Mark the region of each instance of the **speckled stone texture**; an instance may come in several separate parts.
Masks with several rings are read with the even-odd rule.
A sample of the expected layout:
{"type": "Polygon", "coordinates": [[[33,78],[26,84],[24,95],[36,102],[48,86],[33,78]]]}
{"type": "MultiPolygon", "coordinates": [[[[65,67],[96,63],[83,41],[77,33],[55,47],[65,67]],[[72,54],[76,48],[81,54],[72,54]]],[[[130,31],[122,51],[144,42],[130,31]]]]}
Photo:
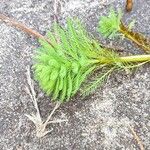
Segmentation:
{"type": "MultiPolygon", "coordinates": [[[[111,76],[106,84],[102,88],[98,88],[93,94],[83,99],[79,96],[77,96],[70,102],[61,106],[54,115],[54,118],[68,119],[68,122],[57,124],[50,126],[53,130],[50,134],[40,139],[35,137],[35,129],[33,123],[27,119],[25,115],[34,112],[35,110],[29,96],[25,91],[25,87],[27,86],[26,77],[26,66],[32,65],[32,57],[33,53],[38,46],[38,43],[36,39],[19,30],[9,26],[4,23],[0,22],[0,150],[138,150],[139,146],[134,139],[132,134],[128,127],[129,123],[133,127],[141,139],[146,150],[150,149],[150,123],[149,119],[150,85],[150,65],[148,64],[135,71],[131,75],[127,75],[124,73],[115,73],[111,76]]],[[[10,16],[32,28],[44,35],[46,30],[50,28],[53,22],[53,1],[47,0],[0,0],[0,13],[10,16]]],[[[82,20],[86,25],[88,31],[98,39],[106,43],[99,35],[96,28],[98,24],[99,17],[108,13],[110,6],[116,8],[120,8],[124,11],[125,5],[125,1],[121,0],[66,0],[62,0],[58,8],[58,17],[60,24],[65,25],[66,18],[76,16],[82,20]]],[[[125,13],[123,20],[128,23],[134,18],[136,22],[134,27],[135,31],[139,31],[150,37],[150,0],[135,0],[133,9],[131,13],[125,13]]],[[[50,98],[46,97],[41,91],[36,83],[36,90],[38,98],[38,102],[43,117],[45,118],[55,105],[50,102],[50,98]]],[[[126,40],[122,41],[119,39],[115,41],[106,41],[109,43],[114,42],[115,45],[124,47],[124,48],[127,53],[136,54],[144,52],[135,47],[131,42],[126,40]]]]}

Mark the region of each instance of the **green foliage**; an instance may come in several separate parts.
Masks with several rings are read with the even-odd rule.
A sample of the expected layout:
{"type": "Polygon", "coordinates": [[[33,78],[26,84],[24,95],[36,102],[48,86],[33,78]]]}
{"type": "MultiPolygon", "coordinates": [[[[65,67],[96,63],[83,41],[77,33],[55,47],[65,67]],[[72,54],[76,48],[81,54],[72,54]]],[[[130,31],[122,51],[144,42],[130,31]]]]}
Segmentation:
{"type": "Polygon", "coordinates": [[[121,20],[122,16],[122,12],[121,11],[115,12],[112,8],[108,16],[103,16],[100,18],[98,30],[104,37],[114,38],[116,36],[120,34],[121,36],[122,34],[122,38],[127,38],[136,44],[141,48],[147,53],[150,53],[150,42],[149,38],[140,33],[136,32],[135,32],[131,30],[134,25],[135,21],[134,19],[132,22],[130,22],[128,26],[125,26],[123,22],[121,20]]]}
{"type": "Polygon", "coordinates": [[[95,58],[98,58],[99,54],[100,47],[96,41],[90,38],[84,28],[78,20],[74,24],[72,20],[68,20],[67,25],[67,29],[62,28],[55,23],[54,28],[55,34],[49,31],[47,35],[51,42],[53,46],[51,46],[47,41],[40,40],[41,47],[36,52],[34,68],[35,72],[35,78],[39,83],[41,87],[46,93],[47,95],[51,95],[53,100],[66,101],[78,91],[81,85],[85,80],[90,73],[96,68],[95,58]],[[93,47],[92,40],[96,46],[97,47],[93,47]]]}
{"type": "Polygon", "coordinates": [[[115,67],[111,67],[113,68],[110,68],[106,71],[103,73],[101,73],[96,77],[88,83],[87,84],[86,86],[81,89],[82,90],[82,94],[85,96],[90,94],[91,93],[95,91],[96,88],[97,90],[97,87],[101,86],[107,79],[112,72],[113,71],[115,70],[115,67]]]}
{"type": "Polygon", "coordinates": [[[121,57],[115,52],[101,47],[97,41],[89,36],[81,22],[77,20],[73,21],[69,19],[67,23],[67,29],[63,28],[56,24],[54,26],[52,31],[47,33],[47,36],[51,42],[51,45],[47,41],[39,40],[41,47],[37,50],[34,58],[35,62],[33,67],[35,72],[35,78],[39,83],[41,88],[46,94],[51,96],[53,100],[63,102],[70,100],[71,97],[75,95],[87,78],[89,76],[95,71],[99,69],[104,67],[106,70],[106,72],[101,72],[99,76],[95,77],[95,80],[94,80],[88,84],[85,84],[84,88],[85,89],[81,91],[86,95],[93,91],[95,88],[103,83],[111,73],[112,71],[122,69],[129,69],[136,66],[129,62],[134,62],[140,60],[141,62],[145,61],[149,61],[150,56],[136,57],[121,57]]]}
{"type": "Polygon", "coordinates": [[[103,16],[100,18],[98,31],[105,37],[110,37],[110,38],[114,37],[119,30],[120,28],[121,20],[122,16],[122,12],[119,10],[117,14],[113,9],[111,9],[109,15],[107,16],[103,16]]]}

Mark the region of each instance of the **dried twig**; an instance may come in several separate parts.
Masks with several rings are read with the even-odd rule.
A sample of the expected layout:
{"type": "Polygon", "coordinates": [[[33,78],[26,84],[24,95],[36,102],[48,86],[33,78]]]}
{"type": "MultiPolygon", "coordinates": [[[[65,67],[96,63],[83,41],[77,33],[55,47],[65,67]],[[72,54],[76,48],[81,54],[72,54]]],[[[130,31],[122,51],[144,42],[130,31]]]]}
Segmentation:
{"type": "Polygon", "coordinates": [[[69,121],[64,119],[65,120],[56,119],[58,120],[49,121],[48,124],[55,123],[59,123],[69,121]]]}
{"type": "Polygon", "coordinates": [[[39,39],[39,38],[45,40],[51,45],[53,46],[50,41],[50,40],[45,37],[36,31],[19,22],[17,22],[17,21],[6,16],[2,14],[0,14],[0,20],[10,25],[22,30],[23,31],[29,34],[30,35],[31,35],[39,39]]]}
{"type": "Polygon", "coordinates": [[[53,5],[54,12],[53,10],[54,14],[54,22],[58,23],[58,4],[59,0],[54,0],[54,7],[53,5]]]}
{"type": "Polygon", "coordinates": [[[126,0],[126,11],[128,11],[128,12],[132,10],[133,4],[133,0],[126,0]]]}
{"type": "Polygon", "coordinates": [[[58,106],[59,107],[61,103],[57,102],[54,108],[50,114],[47,118],[44,124],[46,127],[49,122],[52,116],[56,110],[57,108],[58,110],[58,106]]]}
{"type": "Polygon", "coordinates": [[[33,82],[30,75],[30,69],[28,66],[27,71],[27,80],[29,87],[28,89],[26,86],[26,90],[30,96],[33,102],[34,106],[36,109],[36,114],[34,115],[35,114],[29,115],[25,115],[35,124],[36,130],[36,136],[38,137],[42,137],[51,132],[53,130],[46,130],[47,125],[51,123],[60,123],[68,120],[62,120],[58,119],[58,120],[51,121],[51,118],[54,113],[58,107],[61,105],[59,104],[61,103],[57,102],[54,108],[50,114],[47,118],[45,122],[43,122],[41,117],[37,102],[36,95],[35,90],[34,92],[34,87],[33,82]]]}
{"type": "MultiPolygon", "coordinates": [[[[54,23],[59,24],[58,17],[58,8],[59,0],[54,0],[54,5],[53,6],[54,12],[53,10],[54,19],[54,23]]],[[[57,43],[60,43],[60,36],[59,38],[57,30],[55,27],[54,31],[55,37],[57,41],[57,43]]]]}
{"type": "Polygon", "coordinates": [[[133,135],[135,140],[136,140],[140,148],[140,150],[144,150],[144,147],[141,140],[134,130],[130,125],[129,128],[131,131],[133,135]]]}

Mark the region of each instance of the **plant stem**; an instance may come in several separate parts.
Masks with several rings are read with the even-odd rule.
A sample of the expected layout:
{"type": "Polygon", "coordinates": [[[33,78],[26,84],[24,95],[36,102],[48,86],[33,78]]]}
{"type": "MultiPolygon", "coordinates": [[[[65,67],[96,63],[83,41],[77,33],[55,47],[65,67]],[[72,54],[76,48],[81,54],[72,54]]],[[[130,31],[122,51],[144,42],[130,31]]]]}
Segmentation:
{"type": "Polygon", "coordinates": [[[2,14],[0,14],[0,22],[2,20],[4,22],[19,29],[20,29],[25,32],[28,33],[28,34],[33,36],[39,39],[42,39],[46,41],[52,46],[53,46],[49,39],[48,39],[42,35],[38,32],[28,27],[22,23],[18,22],[17,21],[6,16],[2,14]]]}
{"type": "Polygon", "coordinates": [[[120,28],[119,32],[121,33],[127,38],[135,43],[141,48],[144,49],[148,54],[150,51],[150,40],[142,35],[142,34],[135,32],[129,30],[128,27],[126,27],[121,21],[120,28]]]}
{"type": "Polygon", "coordinates": [[[54,108],[51,113],[48,117],[44,124],[45,126],[46,127],[52,116],[56,110],[57,108],[58,110],[58,106],[59,107],[61,103],[59,102],[57,102],[54,108]]]}
{"type": "Polygon", "coordinates": [[[132,10],[133,2],[133,0],[127,0],[126,3],[126,11],[129,12],[132,10]]]}
{"type": "MultiPolygon", "coordinates": [[[[146,54],[148,55],[138,55],[128,56],[120,57],[117,59],[121,62],[126,63],[134,63],[143,62],[150,61],[150,54],[146,54]]],[[[114,64],[112,63],[117,62],[112,59],[108,59],[104,57],[103,58],[92,60],[91,63],[95,63],[108,64],[114,64]]]]}
{"type": "Polygon", "coordinates": [[[130,56],[120,57],[121,62],[134,62],[132,63],[139,62],[150,61],[150,55],[133,55],[135,56],[130,56]]]}
{"type": "Polygon", "coordinates": [[[130,125],[129,128],[131,131],[135,139],[139,145],[140,149],[140,150],[144,150],[145,149],[141,140],[134,130],[130,125]]]}

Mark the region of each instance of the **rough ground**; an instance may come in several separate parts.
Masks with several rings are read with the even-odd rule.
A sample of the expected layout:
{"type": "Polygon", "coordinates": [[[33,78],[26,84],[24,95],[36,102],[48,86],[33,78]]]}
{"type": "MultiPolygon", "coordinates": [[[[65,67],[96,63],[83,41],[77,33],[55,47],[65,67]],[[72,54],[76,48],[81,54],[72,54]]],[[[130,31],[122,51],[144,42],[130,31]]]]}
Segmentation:
{"type": "MultiPolygon", "coordinates": [[[[60,107],[53,117],[56,118],[68,119],[68,122],[54,125],[49,128],[53,128],[52,132],[43,138],[39,139],[35,137],[35,129],[33,124],[24,116],[34,111],[34,108],[30,98],[25,91],[26,81],[26,65],[32,65],[32,61],[31,59],[33,52],[38,46],[37,40],[20,31],[1,22],[0,23],[0,149],[3,150],[137,150],[140,148],[134,139],[128,127],[129,123],[133,127],[141,139],[146,150],[150,149],[150,124],[149,120],[150,84],[150,65],[146,65],[137,70],[131,75],[125,75],[122,73],[113,74],[108,81],[103,87],[96,90],[95,93],[84,99],[82,99],[77,95],[74,100],[60,107]]],[[[39,32],[44,35],[46,30],[49,29],[53,21],[53,2],[49,0],[0,0],[0,12],[14,18],[30,27],[35,29],[39,32]]],[[[123,11],[125,6],[125,1],[121,0],[68,0],[63,2],[60,8],[58,17],[61,24],[65,24],[66,19],[67,17],[78,16],[86,25],[90,33],[99,38],[96,28],[98,22],[99,16],[107,13],[112,4],[115,8],[122,8],[123,11]]],[[[135,30],[141,32],[150,36],[150,0],[136,0],[134,3],[134,7],[131,13],[125,13],[124,21],[128,22],[132,19],[136,19],[135,30]]],[[[54,105],[50,102],[50,98],[44,96],[44,95],[36,85],[37,94],[39,98],[39,104],[43,118],[48,114],[54,105]]],[[[135,47],[128,41],[121,42],[119,39],[115,44],[126,47],[126,51],[129,53],[142,53],[135,47]]]]}

